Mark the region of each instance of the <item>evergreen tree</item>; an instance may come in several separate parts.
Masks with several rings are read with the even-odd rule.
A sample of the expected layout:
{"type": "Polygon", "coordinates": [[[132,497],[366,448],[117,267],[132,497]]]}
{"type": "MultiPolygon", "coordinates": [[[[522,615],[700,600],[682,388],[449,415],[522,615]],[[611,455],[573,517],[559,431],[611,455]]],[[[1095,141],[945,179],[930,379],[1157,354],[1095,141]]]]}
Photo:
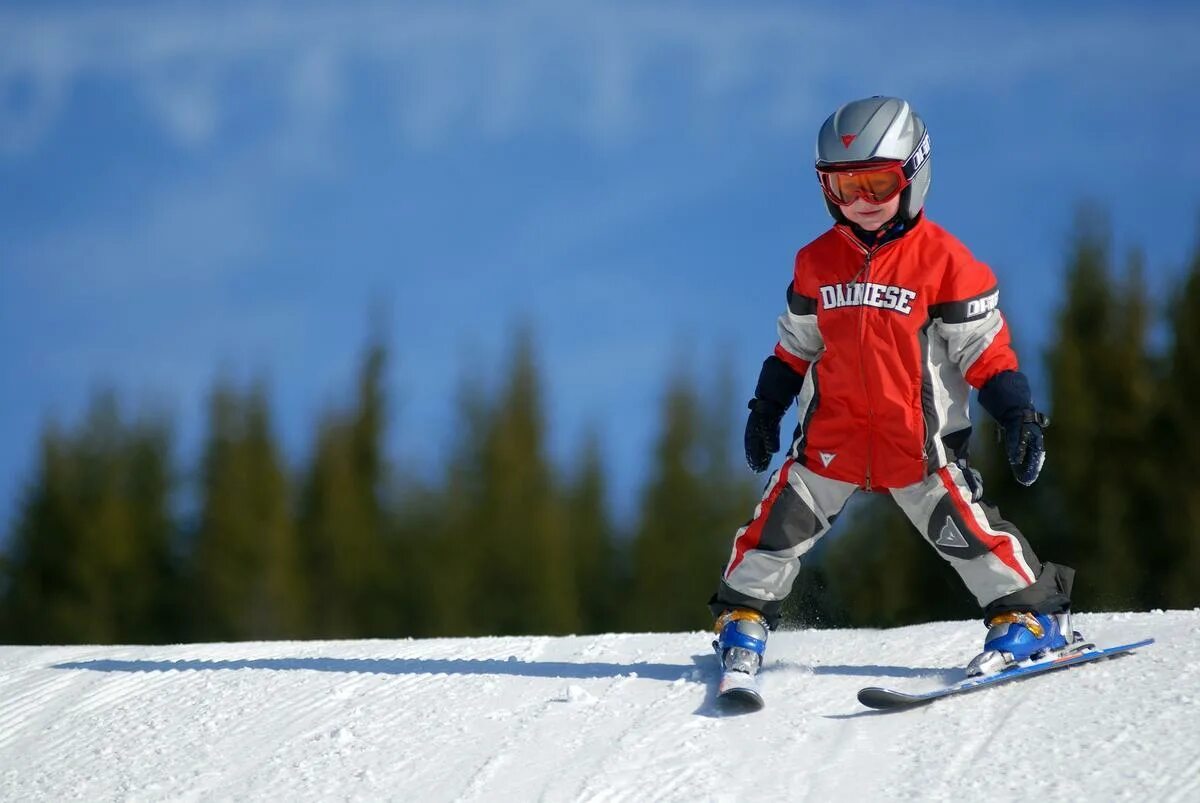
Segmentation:
{"type": "Polygon", "coordinates": [[[459,529],[446,535],[458,545],[458,560],[467,562],[469,574],[465,612],[472,632],[500,634],[575,632],[581,623],[564,506],[545,454],[541,388],[528,329],[518,333],[505,389],[497,404],[475,412],[476,424],[468,429],[478,440],[465,446],[465,453],[474,457],[451,478],[450,493],[463,506],[453,520],[459,529]]]}
{"type": "MultiPolygon", "coordinates": [[[[703,394],[708,403],[701,403],[700,453],[703,467],[703,478],[710,502],[710,521],[722,553],[728,552],[736,532],[749,518],[761,496],[761,479],[751,472],[746,465],[743,444],[743,431],[746,410],[734,382],[734,373],[727,358],[722,358],[712,375],[712,386],[703,394]]],[[[780,435],[784,452],[790,447],[791,427],[796,421],[785,418],[780,435]]],[[[714,570],[719,574],[724,562],[719,560],[714,570]]]]}
{"type": "Polygon", "coordinates": [[[706,523],[703,519],[703,482],[697,467],[697,443],[700,427],[700,411],[695,392],[683,377],[676,377],[666,392],[662,417],[662,429],[656,448],[651,477],[642,495],[640,519],[632,545],[633,585],[626,614],[628,628],[642,631],[699,629],[706,624],[702,605],[712,593],[720,558],[715,554],[706,555],[710,560],[697,559],[696,554],[708,552],[699,541],[706,523]]]}
{"type": "Polygon", "coordinates": [[[115,613],[121,640],[154,643],[177,640],[184,623],[183,602],[180,596],[179,566],[176,558],[178,527],[170,508],[175,485],[171,460],[171,438],[167,422],[161,417],[137,421],[127,429],[124,446],[125,470],[122,495],[127,501],[129,512],[128,552],[113,566],[113,582],[126,591],[118,597],[115,613]]]}
{"type": "Polygon", "coordinates": [[[693,630],[711,627],[711,619],[705,605],[717,586],[737,525],[752,509],[751,501],[736,514],[732,513],[729,448],[724,442],[719,447],[711,437],[714,425],[690,379],[678,374],[668,386],[664,400],[661,433],[657,442],[651,476],[643,492],[639,520],[632,546],[632,587],[625,615],[628,627],[639,630],[693,630]]]}
{"type": "Polygon", "coordinates": [[[488,431],[492,424],[492,404],[473,372],[460,384],[456,401],[458,412],[456,442],[446,469],[445,480],[432,496],[437,513],[430,531],[434,535],[425,548],[415,555],[411,569],[430,590],[424,615],[435,622],[435,632],[439,635],[478,635],[492,632],[492,625],[479,619],[479,607],[487,604],[478,591],[478,577],[490,570],[481,546],[488,540],[483,531],[490,526],[490,513],[481,504],[485,479],[481,468],[488,431]]]}
{"type": "Polygon", "coordinates": [[[1162,595],[1156,604],[1187,609],[1200,605],[1200,245],[1198,241],[1171,313],[1171,335],[1165,384],[1161,393],[1165,407],[1158,439],[1160,494],[1156,504],[1164,514],[1164,525],[1160,530],[1143,533],[1143,541],[1152,541],[1161,546],[1164,557],[1158,574],[1162,595]]]}
{"type": "Polygon", "coordinates": [[[578,461],[578,473],[566,494],[566,518],[570,557],[574,564],[574,583],[578,596],[582,632],[598,633],[611,631],[617,627],[616,612],[625,590],[618,563],[619,555],[614,526],[609,517],[606,504],[607,485],[597,436],[593,433],[587,436],[578,461]]]}
{"type": "Polygon", "coordinates": [[[359,375],[355,405],[349,413],[329,415],[321,425],[303,491],[299,527],[310,596],[309,620],[314,636],[338,638],[392,635],[402,627],[399,612],[389,609],[389,589],[394,582],[390,538],[391,522],[382,497],[388,482],[382,445],[386,428],[386,396],[383,385],[387,356],[385,347],[378,342],[370,346],[359,375]]]}
{"type": "Polygon", "coordinates": [[[169,469],[170,436],[162,420],[142,420],[133,425],[124,425],[111,392],[95,396],[87,420],[77,434],[62,433],[53,424],[42,433],[37,474],[21,505],[7,563],[8,573],[1,605],[7,640],[22,643],[64,643],[159,642],[169,637],[172,621],[169,591],[173,586],[171,555],[172,524],[168,506],[172,482],[169,469]]]}
{"type": "Polygon", "coordinates": [[[393,635],[411,637],[435,637],[463,632],[459,607],[448,600],[459,600],[462,595],[454,581],[462,575],[444,569],[448,561],[453,569],[461,564],[461,556],[454,551],[462,546],[441,537],[445,527],[447,508],[445,495],[438,489],[426,487],[415,478],[407,477],[397,483],[395,495],[397,513],[392,524],[394,535],[389,539],[388,574],[380,602],[386,607],[391,620],[388,630],[393,635]]]}
{"type": "Polygon", "coordinates": [[[1085,209],[1077,222],[1078,237],[1071,256],[1056,340],[1048,355],[1054,415],[1052,427],[1047,431],[1047,444],[1054,461],[1054,469],[1046,478],[1061,506],[1065,561],[1078,569],[1075,598],[1076,608],[1130,609],[1142,605],[1147,581],[1141,567],[1145,531],[1153,526],[1154,505],[1150,504],[1153,456],[1146,447],[1154,418],[1154,363],[1146,343],[1148,309],[1137,260],[1132,260],[1128,277],[1122,280],[1113,275],[1106,221],[1085,209]]]}
{"type": "Polygon", "coordinates": [[[4,641],[14,643],[76,643],[87,640],[90,632],[97,632],[97,642],[102,627],[92,626],[86,600],[91,591],[83,562],[85,549],[73,490],[78,484],[75,478],[78,473],[67,436],[52,425],[41,433],[37,474],[24,493],[11,540],[3,606],[4,641]]]}
{"type": "Polygon", "coordinates": [[[203,494],[200,526],[193,543],[191,611],[194,637],[209,640],[237,640],[294,637],[300,634],[303,617],[302,587],[287,478],[271,430],[266,394],[261,385],[244,397],[227,386],[219,385],[211,395],[209,415],[209,435],[202,469],[203,494]]]}

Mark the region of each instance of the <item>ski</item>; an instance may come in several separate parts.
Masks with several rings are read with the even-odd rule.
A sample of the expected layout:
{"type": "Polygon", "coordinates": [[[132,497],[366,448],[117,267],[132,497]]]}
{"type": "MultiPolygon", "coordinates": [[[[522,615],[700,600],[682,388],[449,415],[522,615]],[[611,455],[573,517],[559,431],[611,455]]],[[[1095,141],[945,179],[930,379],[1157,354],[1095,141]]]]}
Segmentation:
{"type": "Polygon", "coordinates": [[[879,710],[896,710],[926,704],[932,701],[1001,684],[1131,653],[1154,642],[1153,638],[1109,648],[1098,648],[1090,644],[1076,647],[1065,653],[1033,663],[1020,664],[993,674],[970,677],[944,687],[921,693],[910,693],[879,687],[862,688],[857,695],[859,702],[868,707],[879,710]]]}
{"type": "Polygon", "coordinates": [[[724,710],[742,712],[757,711],[765,706],[765,701],[761,693],[757,676],[738,671],[723,671],[719,682],[717,698],[719,704],[724,710]]]}

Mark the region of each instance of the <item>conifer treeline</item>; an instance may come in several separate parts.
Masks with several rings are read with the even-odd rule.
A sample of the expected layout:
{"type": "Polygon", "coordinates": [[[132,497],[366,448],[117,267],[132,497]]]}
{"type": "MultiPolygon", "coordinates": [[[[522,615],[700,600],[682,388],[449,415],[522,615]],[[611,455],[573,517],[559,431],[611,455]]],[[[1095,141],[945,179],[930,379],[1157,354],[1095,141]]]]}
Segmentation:
{"type": "MultiPolygon", "coordinates": [[[[742,397],[723,371],[704,383],[676,374],[664,388],[659,435],[634,522],[623,532],[608,510],[607,476],[599,435],[587,435],[566,465],[553,465],[546,454],[542,385],[531,332],[517,335],[503,388],[495,395],[464,386],[457,413],[459,437],[434,483],[412,480],[384,452],[391,404],[384,378],[388,354],[378,341],[364,355],[351,405],[320,420],[310,453],[298,469],[287,465],[276,441],[266,388],[217,383],[209,398],[207,434],[199,465],[184,472],[174,463],[171,426],[160,416],[123,417],[112,394],[101,394],[75,430],[47,426],[11,531],[0,550],[0,641],[8,643],[92,643],[686,630],[709,625],[705,603],[727,556],[733,532],[751,514],[762,480],[741,466],[736,410],[742,397]],[[194,496],[197,513],[181,517],[176,501],[194,496]]],[[[1200,599],[1200,249],[1166,306],[1145,292],[1139,255],[1133,253],[1118,272],[1102,222],[1082,214],[1046,359],[1049,398],[1036,400],[1052,414],[1046,471],[1032,489],[1017,486],[994,444],[992,423],[980,415],[972,460],[984,474],[988,497],[1030,537],[1042,558],[1077,567],[1077,610],[1193,607],[1200,599]]],[[[886,497],[861,497],[805,563],[787,614],[793,624],[881,626],[978,615],[958,580],[886,497]]]]}

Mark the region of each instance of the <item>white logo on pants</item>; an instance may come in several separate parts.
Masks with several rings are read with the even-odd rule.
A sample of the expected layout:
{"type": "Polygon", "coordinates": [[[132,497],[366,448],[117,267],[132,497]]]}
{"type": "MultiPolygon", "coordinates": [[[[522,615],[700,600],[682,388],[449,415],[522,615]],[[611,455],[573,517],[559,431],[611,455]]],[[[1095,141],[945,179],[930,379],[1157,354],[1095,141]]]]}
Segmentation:
{"type": "Polygon", "coordinates": [[[968,547],[968,544],[961,532],[950,517],[947,516],[945,525],[943,526],[935,543],[939,546],[963,548],[968,547]]]}

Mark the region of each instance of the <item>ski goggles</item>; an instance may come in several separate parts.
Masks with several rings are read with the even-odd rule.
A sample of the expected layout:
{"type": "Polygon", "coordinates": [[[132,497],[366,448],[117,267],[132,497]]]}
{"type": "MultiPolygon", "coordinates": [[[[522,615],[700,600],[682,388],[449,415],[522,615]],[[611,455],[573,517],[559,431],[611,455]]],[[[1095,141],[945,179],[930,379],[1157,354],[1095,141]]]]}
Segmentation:
{"type": "Polygon", "coordinates": [[[893,199],[908,186],[930,155],[930,141],[927,131],[906,161],[868,161],[826,164],[818,163],[817,168],[818,177],[826,197],[837,206],[848,206],[860,197],[873,204],[883,204],[893,199]]]}
{"type": "Polygon", "coordinates": [[[860,197],[872,204],[883,204],[893,199],[911,183],[904,170],[904,165],[899,161],[888,163],[851,163],[828,168],[817,168],[818,176],[823,190],[827,198],[838,206],[849,206],[860,197]]]}

